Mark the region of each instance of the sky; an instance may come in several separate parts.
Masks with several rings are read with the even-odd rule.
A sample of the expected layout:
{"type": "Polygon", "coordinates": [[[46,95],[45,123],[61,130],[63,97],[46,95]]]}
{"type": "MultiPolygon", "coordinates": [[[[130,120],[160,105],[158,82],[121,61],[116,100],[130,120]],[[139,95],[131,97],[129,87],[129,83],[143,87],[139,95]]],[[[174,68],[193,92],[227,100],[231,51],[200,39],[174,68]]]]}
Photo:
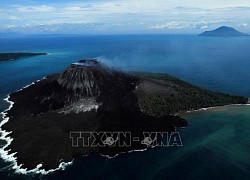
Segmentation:
{"type": "Polygon", "coordinates": [[[204,31],[213,29],[223,25],[230,26],[244,32],[250,32],[250,0],[81,0],[0,0],[0,33],[44,34],[196,34],[204,31]]]}

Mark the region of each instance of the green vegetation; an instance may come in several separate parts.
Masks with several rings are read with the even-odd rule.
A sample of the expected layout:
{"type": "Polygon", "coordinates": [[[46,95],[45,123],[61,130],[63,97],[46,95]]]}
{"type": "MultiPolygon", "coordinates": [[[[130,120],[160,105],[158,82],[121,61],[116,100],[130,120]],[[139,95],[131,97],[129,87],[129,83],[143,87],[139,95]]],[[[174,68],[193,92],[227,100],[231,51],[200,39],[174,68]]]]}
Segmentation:
{"type": "Polygon", "coordinates": [[[140,107],[142,111],[150,115],[159,116],[166,114],[172,114],[177,113],[183,111],[192,110],[196,110],[202,108],[210,107],[215,106],[219,106],[233,104],[244,104],[248,102],[248,98],[216,92],[198,87],[177,78],[164,74],[142,73],[131,73],[141,78],[142,82],[137,88],[135,92],[137,95],[140,107]],[[147,86],[145,84],[151,84],[147,86]]]}
{"type": "Polygon", "coordinates": [[[0,61],[14,60],[25,57],[29,57],[43,55],[47,55],[47,53],[0,53],[0,61]]]}

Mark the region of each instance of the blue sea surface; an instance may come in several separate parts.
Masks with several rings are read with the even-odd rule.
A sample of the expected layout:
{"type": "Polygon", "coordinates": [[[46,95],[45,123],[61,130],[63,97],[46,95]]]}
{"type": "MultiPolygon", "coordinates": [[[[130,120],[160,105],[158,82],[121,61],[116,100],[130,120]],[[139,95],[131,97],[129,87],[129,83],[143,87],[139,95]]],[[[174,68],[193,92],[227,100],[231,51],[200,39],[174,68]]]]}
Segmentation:
{"type": "MultiPolygon", "coordinates": [[[[48,56],[39,56],[11,61],[0,62],[0,99],[4,99],[8,94],[17,90],[36,80],[40,79],[49,74],[62,71],[70,64],[84,58],[95,58],[108,65],[126,71],[143,71],[167,73],[202,87],[217,91],[250,97],[250,37],[202,37],[191,35],[134,35],[92,36],[30,36],[15,38],[0,38],[0,52],[48,52],[48,56]]],[[[114,159],[108,160],[95,154],[77,160],[64,171],[58,171],[45,176],[41,176],[42,179],[67,179],[71,177],[77,179],[87,178],[132,179],[232,179],[248,179],[250,175],[250,106],[239,106],[241,107],[221,108],[217,111],[212,111],[193,113],[185,116],[189,123],[189,127],[181,130],[181,134],[184,146],[176,148],[156,148],[145,151],[121,155],[114,159]]],[[[0,159],[0,177],[31,179],[31,176],[16,175],[9,164],[0,159]]],[[[0,109],[1,113],[9,106],[5,101],[0,100],[0,109]]],[[[4,146],[4,142],[0,140],[0,145],[4,146]]]]}

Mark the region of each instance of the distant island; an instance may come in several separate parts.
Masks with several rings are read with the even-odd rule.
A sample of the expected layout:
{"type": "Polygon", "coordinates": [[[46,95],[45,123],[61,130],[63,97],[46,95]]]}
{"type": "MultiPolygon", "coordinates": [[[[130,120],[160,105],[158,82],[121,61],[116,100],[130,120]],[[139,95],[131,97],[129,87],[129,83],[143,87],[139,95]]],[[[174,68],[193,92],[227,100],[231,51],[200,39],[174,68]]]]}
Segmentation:
{"type": "Polygon", "coordinates": [[[47,53],[23,53],[17,52],[19,53],[0,53],[0,61],[16,60],[21,58],[28,57],[38,56],[43,55],[47,55],[47,53]]]}
{"type": "Polygon", "coordinates": [[[200,36],[220,36],[224,37],[237,36],[248,36],[250,35],[240,32],[233,28],[231,27],[223,26],[221,27],[220,27],[214,30],[210,31],[206,31],[199,35],[200,36]]]}
{"type": "MultiPolygon", "coordinates": [[[[215,92],[198,87],[179,79],[166,74],[161,74],[137,72],[130,72],[126,73],[109,68],[98,61],[94,59],[85,59],[69,65],[64,71],[59,73],[50,75],[38,82],[36,82],[18,92],[11,93],[8,98],[8,102],[14,102],[13,106],[7,111],[6,118],[9,118],[8,122],[0,127],[9,132],[13,132],[10,135],[13,139],[7,150],[11,153],[17,152],[16,156],[18,164],[23,164],[24,168],[32,169],[42,162],[43,168],[47,169],[56,168],[62,161],[67,162],[80,155],[86,155],[92,152],[96,152],[106,156],[113,157],[123,152],[130,152],[133,150],[140,150],[148,147],[139,141],[132,142],[129,147],[116,145],[113,147],[106,146],[98,147],[73,147],[70,137],[70,132],[78,132],[82,131],[93,132],[112,132],[116,131],[125,132],[131,132],[132,137],[142,137],[143,132],[174,132],[176,127],[187,127],[188,124],[186,120],[174,114],[185,111],[189,111],[214,106],[220,106],[232,104],[244,104],[248,102],[248,98],[215,92]]],[[[92,144],[95,139],[90,139],[92,144]]]]}

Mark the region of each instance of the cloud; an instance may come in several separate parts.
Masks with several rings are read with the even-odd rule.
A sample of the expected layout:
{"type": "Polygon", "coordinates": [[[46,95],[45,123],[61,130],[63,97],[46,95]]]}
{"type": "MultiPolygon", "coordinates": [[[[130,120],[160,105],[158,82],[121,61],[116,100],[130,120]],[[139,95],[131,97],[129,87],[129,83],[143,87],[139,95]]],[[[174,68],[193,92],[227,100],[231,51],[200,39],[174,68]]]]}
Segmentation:
{"type": "Polygon", "coordinates": [[[93,5],[89,4],[84,5],[78,4],[80,5],[68,6],[64,8],[63,9],[63,10],[68,11],[83,11],[90,10],[94,10],[93,7],[94,9],[93,5]]]}
{"type": "Polygon", "coordinates": [[[147,29],[156,29],[154,30],[163,29],[183,29],[189,27],[189,24],[190,23],[186,22],[181,21],[183,22],[179,22],[171,21],[173,22],[168,22],[163,24],[153,25],[155,26],[151,26],[147,29]]]}
{"type": "Polygon", "coordinates": [[[195,14],[193,15],[198,14],[196,15],[201,14],[208,14],[213,12],[209,9],[202,8],[192,7],[182,6],[178,6],[176,7],[172,9],[171,8],[171,12],[173,12],[175,14],[195,14]]]}
{"type": "Polygon", "coordinates": [[[54,7],[50,6],[43,5],[39,6],[19,6],[15,9],[17,9],[17,11],[22,12],[46,12],[54,10],[54,7]]]}
{"type": "Polygon", "coordinates": [[[216,24],[224,23],[227,21],[219,20],[211,20],[207,21],[203,20],[201,21],[196,22],[184,21],[173,21],[161,24],[155,25],[148,27],[148,29],[158,30],[163,29],[185,29],[189,28],[196,29],[206,29],[210,26],[216,24]]]}
{"type": "Polygon", "coordinates": [[[205,26],[201,26],[200,29],[208,29],[210,27],[207,25],[203,25],[205,26]]]}
{"type": "Polygon", "coordinates": [[[248,25],[248,23],[243,23],[241,24],[237,25],[240,27],[247,27],[248,25]]]}
{"type": "Polygon", "coordinates": [[[73,6],[71,7],[67,7],[63,10],[70,11],[82,11],[84,9],[82,8],[77,6],[73,6]]]}
{"type": "Polygon", "coordinates": [[[11,29],[11,28],[15,28],[17,26],[15,25],[10,25],[6,26],[6,28],[11,29]]]}
{"type": "MultiPolygon", "coordinates": [[[[8,29],[8,30],[15,31],[19,30],[17,31],[24,33],[28,31],[30,34],[43,33],[60,33],[75,34],[88,32],[93,31],[93,28],[96,32],[98,30],[100,31],[105,30],[109,28],[110,27],[105,25],[107,24],[101,23],[60,23],[56,24],[41,24],[37,25],[25,24],[21,26],[9,25],[4,27],[8,29]]],[[[117,26],[114,24],[112,24],[112,26],[117,26]]]]}
{"type": "MultiPolygon", "coordinates": [[[[170,33],[180,32],[195,33],[203,29],[213,28],[214,26],[223,25],[238,26],[239,29],[246,29],[250,20],[250,1],[242,0],[237,1],[233,0],[222,1],[218,4],[218,0],[194,0],[190,1],[186,0],[157,0],[102,0],[85,1],[73,0],[54,1],[50,0],[38,1],[19,0],[14,2],[18,4],[10,3],[4,4],[0,1],[0,23],[2,27],[6,27],[15,23],[15,30],[29,33],[32,27],[37,27],[42,24],[44,29],[48,27],[47,31],[64,31],[58,24],[67,24],[75,28],[80,31],[90,33],[99,33],[100,29],[112,29],[112,32],[121,33],[133,32],[156,33],[165,32],[160,30],[168,29],[170,33]],[[24,22],[30,25],[25,30],[23,27],[24,22]],[[91,25],[96,23],[96,27],[91,25]],[[82,26],[87,23],[87,25],[82,26]]],[[[72,27],[72,33],[74,30],[72,27]]],[[[69,28],[65,26],[64,28],[69,28]]]]}
{"type": "Polygon", "coordinates": [[[9,16],[9,20],[21,20],[21,18],[16,16],[9,16]]]}
{"type": "Polygon", "coordinates": [[[249,12],[250,11],[250,7],[244,6],[246,7],[239,6],[235,6],[237,7],[229,7],[219,8],[216,10],[225,11],[248,11],[249,12]]]}

